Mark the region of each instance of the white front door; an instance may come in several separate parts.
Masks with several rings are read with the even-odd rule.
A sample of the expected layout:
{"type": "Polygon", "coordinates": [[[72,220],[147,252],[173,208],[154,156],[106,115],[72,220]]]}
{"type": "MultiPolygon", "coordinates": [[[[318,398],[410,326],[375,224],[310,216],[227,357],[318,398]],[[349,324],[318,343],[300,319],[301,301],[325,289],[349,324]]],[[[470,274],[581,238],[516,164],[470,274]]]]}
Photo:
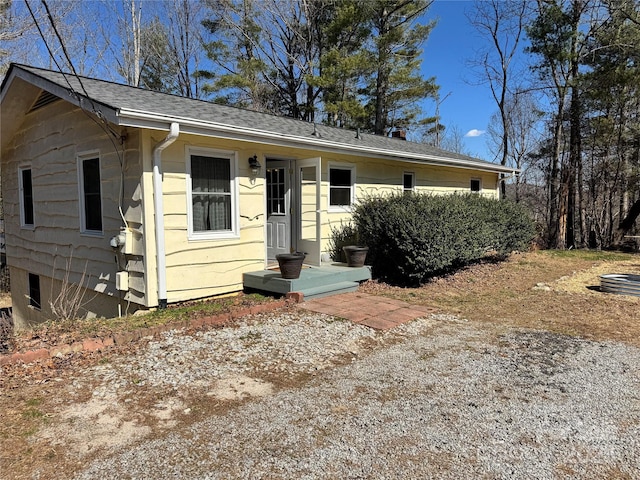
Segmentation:
{"type": "Polygon", "coordinates": [[[277,254],[284,253],[290,253],[291,249],[291,227],[290,186],[290,161],[277,161],[267,160],[266,173],[267,222],[266,226],[267,260],[275,260],[277,254]]]}
{"type": "Polygon", "coordinates": [[[321,186],[320,169],[321,158],[317,158],[296,161],[296,179],[297,211],[296,215],[297,225],[297,250],[306,253],[305,263],[320,266],[321,232],[320,187],[321,186]]]}

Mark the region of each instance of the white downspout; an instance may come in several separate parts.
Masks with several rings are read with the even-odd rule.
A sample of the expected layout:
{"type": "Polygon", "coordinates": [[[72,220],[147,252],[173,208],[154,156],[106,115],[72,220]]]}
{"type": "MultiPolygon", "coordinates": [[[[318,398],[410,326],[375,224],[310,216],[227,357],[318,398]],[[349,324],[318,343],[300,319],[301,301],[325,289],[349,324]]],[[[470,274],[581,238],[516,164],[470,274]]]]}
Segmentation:
{"type": "Polygon", "coordinates": [[[166,138],[156,145],[153,149],[153,186],[156,248],[157,262],[158,307],[162,309],[167,307],[166,263],[166,252],[165,245],[164,222],[163,195],[161,161],[162,151],[174,142],[177,138],[180,132],[179,124],[174,122],[170,126],[170,131],[166,138]]]}

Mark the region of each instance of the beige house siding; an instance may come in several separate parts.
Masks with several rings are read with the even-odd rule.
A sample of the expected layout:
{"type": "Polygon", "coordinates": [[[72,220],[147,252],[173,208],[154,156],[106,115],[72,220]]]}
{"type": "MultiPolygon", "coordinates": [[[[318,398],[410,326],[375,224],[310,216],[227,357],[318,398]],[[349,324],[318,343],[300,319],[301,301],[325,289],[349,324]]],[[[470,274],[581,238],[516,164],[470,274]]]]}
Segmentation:
{"type": "MultiPolygon", "coordinates": [[[[213,139],[181,134],[177,140],[162,153],[163,191],[166,255],[167,299],[169,303],[238,291],[242,289],[242,273],[264,269],[265,259],[264,228],[265,202],[264,168],[257,179],[249,175],[248,158],[256,153],[264,166],[263,152],[260,146],[246,142],[213,139]],[[190,147],[216,151],[234,152],[237,157],[237,183],[239,203],[239,238],[228,238],[207,240],[189,239],[187,208],[191,199],[187,197],[187,161],[190,147]]],[[[146,240],[149,254],[149,265],[154,264],[148,271],[148,282],[153,284],[157,294],[155,264],[156,243],[146,240]]],[[[156,132],[150,132],[150,149],[164,138],[156,132]]],[[[144,188],[152,189],[150,176],[144,188]]],[[[147,197],[147,203],[151,203],[152,197],[147,197]]]]}
{"type": "MultiPolygon", "coordinates": [[[[13,319],[18,330],[25,329],[32,325],[39,323],[45,320],[55,318],[50,303],[55,302],[56,298],[63,287],[63,281],[47,276],[40,276],[41,308],[37,309],[29,305],[29,289],[28,276],[31,272],[15,267],[10,267],[13,319]]],[[[106,295],[90,289],[81,289],[79,296],[82,306],[79,314],[85,318],[106,317],[116,317],[123,311],[120,299],[112,295],[106,295]],[[100,312],[99,316],[96,312],[100,312]]]]}
{"type": "Polygon", "coordinates": [[[322,216],[322,253],[327,254],[332,229],[340,226],[341,222],[347,222],[351,216],[351,209],[335,210],[329,210],[329,166],[355,166],[355,201],[368,197],[403,192],[403,173],[408,172],[415,174],[415,191],[421,193],[443,194],[464,193],[469,193],[471,179],[480,179],[482,187],[481,194],[491,198],[499,198],[498,181],[498,173],[483,172],[475,170],[435,166],[359,157],[331,155],[327,155],[322,158],[322,189],[321,194],[322,216]]]}
{"type": "MultiPolygon", "coordinates": [[[[266,256],[265,233],[266,208],[265,191],[265,171],[266,159],[300,160],[319,156],[317,151],[264,145],[249,142],[187,135],[181,135],[162,154],[164,220],[165,224],[167,295],[169,303],[205,297],[242,290],[242,273],[264,269],[266,256]],[[188,229],[187,165],[190,147],[233,153],[237,156],[237,180],[239,204],[239,237],[210,240],[189,240],[188,229]],[[263,168],[255,179],[251,174],[248,167],[248,158],[256,154],[263,168]]],[[[461,169],[406,163],[347,155],[321,154],[321,251],[326,254],[332,226],[336,226],[350,217],[350,211],[330,211],[328,203],[329,193],[328,177],[329,165],[355,165],[356,198],[402,191],[403,172],[415,173],[416,191],[440,194],[470,191],[470,179],[481,178],[484,195],[497,197],[497,174],[461,169]]],[[[157,302],[157,289],[155,265],[156,246],[151,226],[153,222],[151,164],[152,148],[164,138],[164,132],[145,131],[143,144],[145,169],[143,189],[146,193],[146,269],[149,306],[157,302]]]]}
{"type": "MultiPolygon", "coordinates": [[[[121,186],[120,159],[106,133],[84,113],[66,102],[57,101],[25,116],[22,125],[3,155],[3,193],[7,207],[5,214],[8,264],[12,270],[12,287],[15,319],[18,324],[33,320],[39,314],[24,309],[23,273],[13,273],[16,269],[40,275],[43,308],[39,315],[45,318],[49,316],[48,303],[58,292],[51,289],[51,278],[62,281],[69,268],[69,282],[78,283],[85,269],[88,273],[87,286],[90,290],[116,299],[122,294],[115,289],[114,275],[117,269],[109,239],[119,231],[122,222],[118,208],[121,186]],[[82,234],[79,220],[78,155],[89,151],[100,157],[103,235],[82,234]],[[34,212],[34,224],[32,228],[20,226],[20,209],[18,169],[26,165],[30,166],[32,173],[34,212]]],[[[128,140],[124,147],[125,171],[124,198],[132,198],[140,173],[137,157],[136,132],[130,132],[133,141],[128,140]]],[[[140,199],[124,207],[125,214],[135,225],[140,225],[140,199]]],[[[81,314],[91,316],[91,309],[88,305],[81,314]]]]}

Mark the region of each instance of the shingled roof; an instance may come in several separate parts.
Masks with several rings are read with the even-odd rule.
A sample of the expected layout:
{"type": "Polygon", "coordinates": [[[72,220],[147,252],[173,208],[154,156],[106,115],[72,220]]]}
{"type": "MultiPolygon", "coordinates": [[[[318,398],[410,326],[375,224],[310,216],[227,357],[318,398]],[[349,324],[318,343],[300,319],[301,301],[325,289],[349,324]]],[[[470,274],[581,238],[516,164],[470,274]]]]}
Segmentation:
{"type": "Polygon", "coordinates": [[[505,173],[512,173],[514,169],[464,155],[446,151],[427,145],[384,136],[360,133],[351,130],[332,127],[213,103],[206,101],[177,96],[86,77],[77,78],[73,75],[13,63],[2,84],[1,95],[3,103],[6,92],[15,78],[19,78],[69,102],[97,112],[107,120],[117,125],[165,130],[169,130],[170,123],[179,123],[181,133],[240,139],[260,143],[292,146],[322,151],[342,152],[356,155],[458,167],[505,173]]]}

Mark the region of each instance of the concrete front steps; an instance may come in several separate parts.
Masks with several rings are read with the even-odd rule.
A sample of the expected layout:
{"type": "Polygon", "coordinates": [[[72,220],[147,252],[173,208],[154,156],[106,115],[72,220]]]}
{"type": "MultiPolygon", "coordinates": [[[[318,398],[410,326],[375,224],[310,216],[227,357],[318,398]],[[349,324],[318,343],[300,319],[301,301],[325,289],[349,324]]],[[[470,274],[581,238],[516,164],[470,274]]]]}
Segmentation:
{"type": "Polygon", "coordinates": [[[301,293],[305,300],[356,291],[360,282],[371,279],[370,267],[349,267],[341,263],[335,263],[314,267],[304,266],[298,279],[282,279],[278,268],[246,273],[243,276],[244,289],[285,296],[293,292],[301,293]]]}

